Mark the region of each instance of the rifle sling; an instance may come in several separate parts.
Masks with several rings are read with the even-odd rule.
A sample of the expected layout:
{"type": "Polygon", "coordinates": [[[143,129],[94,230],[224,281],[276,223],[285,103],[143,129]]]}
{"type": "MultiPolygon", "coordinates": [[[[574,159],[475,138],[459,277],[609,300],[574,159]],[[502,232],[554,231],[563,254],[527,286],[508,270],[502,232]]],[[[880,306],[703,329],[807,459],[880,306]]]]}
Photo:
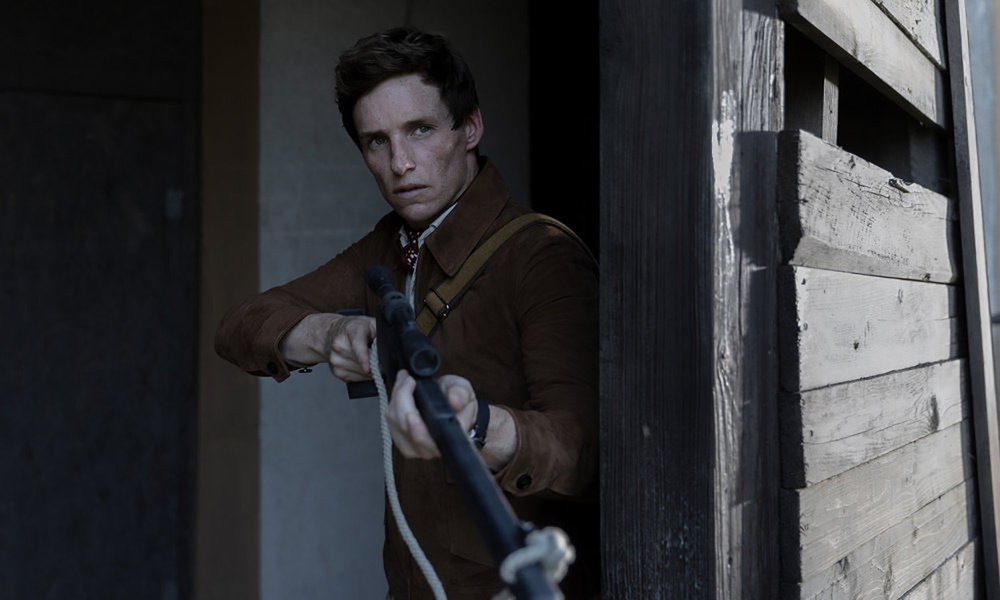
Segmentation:
{"type": "Polygon", "coordinates": [[[444,320],[460,301],[463,295],[481,273],[496,251],[504,244],[518,233],[531,226],[542,223],[557,227],[575,239],[585,248],[587,247],[568,226],[553,218],[539,213],[528,213],[512,220],[491,236],[468,257],[454,276],[448,279],[436,288],[431,288],[424,298],[424,305],[416,319],[417,326],[425,335],[429,335],[434,326],[439,322],[444,320]]]}

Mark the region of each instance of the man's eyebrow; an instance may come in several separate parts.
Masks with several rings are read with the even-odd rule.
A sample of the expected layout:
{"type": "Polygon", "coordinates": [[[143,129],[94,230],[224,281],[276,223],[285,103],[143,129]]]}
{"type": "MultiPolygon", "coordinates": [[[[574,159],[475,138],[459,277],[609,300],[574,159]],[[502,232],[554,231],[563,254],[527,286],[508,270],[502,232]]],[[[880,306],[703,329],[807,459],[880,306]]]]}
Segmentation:
{"type": "MultiPolygon", "coordinates": [[[[408,130],[419,126],[428,125],[433,125],[439,120],[432,117],[422,117],[418,118],[412,119],[403,124],[403,128],[408,130]]],[[[368,138],[378,136],[386,137],[386,133],[382,130],[375,130],[371,131],[359,131],[359,138],[368,138]]]]}
{"type": "Polygon", "coordinates": [[[404,128],[411,129],[418,126],[427,125],[432,125],[436,119],[429,117],[424,117],[411,120],[405,123],[404,128]]]}
{"type": "Polygon", "coordinates": [[[376,130],[372,131],[358,131],[358,138],[366,139],[377,136],[385,136],[384,132],[380,130],[376,130]]]}

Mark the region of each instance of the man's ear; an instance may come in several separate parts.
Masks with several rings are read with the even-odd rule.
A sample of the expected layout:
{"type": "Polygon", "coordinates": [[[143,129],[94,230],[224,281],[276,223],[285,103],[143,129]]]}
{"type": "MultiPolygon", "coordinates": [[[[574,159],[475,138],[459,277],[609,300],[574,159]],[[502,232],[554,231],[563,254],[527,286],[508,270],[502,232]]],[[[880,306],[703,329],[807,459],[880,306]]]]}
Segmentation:
{"type": "Polygon", "coordinates": [[[466,150],[471,151],[477,147],[482,137],[484,130],[483,120],[480,109],[477,106],[467,118],[463,126],[466,138],[466,150]]]}

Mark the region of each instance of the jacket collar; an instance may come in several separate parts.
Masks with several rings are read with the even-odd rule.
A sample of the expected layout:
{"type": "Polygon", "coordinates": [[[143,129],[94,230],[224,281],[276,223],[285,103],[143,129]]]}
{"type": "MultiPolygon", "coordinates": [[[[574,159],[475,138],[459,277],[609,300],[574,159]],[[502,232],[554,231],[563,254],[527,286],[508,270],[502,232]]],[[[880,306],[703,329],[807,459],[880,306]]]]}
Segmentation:
{"type": "Polygon", "coordinates": [[[463,193],[453,211],[425,241],[425,246],[449,278],[454,275],[483,238],[490,227],[510,200],[509,192],[499,172],[488,158],[484,157],[479,172],[467,190],[463,193]]]}

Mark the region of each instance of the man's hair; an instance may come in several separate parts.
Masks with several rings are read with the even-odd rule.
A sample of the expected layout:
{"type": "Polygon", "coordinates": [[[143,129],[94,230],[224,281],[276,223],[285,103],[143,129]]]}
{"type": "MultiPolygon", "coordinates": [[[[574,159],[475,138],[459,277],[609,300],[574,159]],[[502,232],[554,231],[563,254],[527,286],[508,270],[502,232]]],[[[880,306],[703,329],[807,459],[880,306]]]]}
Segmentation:
{"type": "Polygon", "coordinates": [[[424,83],[438,88],[442,99],[453,120],[453,129],[460,127],[479,105],[474,79],[466,63],[443,36],[423,32],[409,28],[393,28],[364,37],[342,54],[336,67],[336,98],[344,128],[355,143],[360,146],[359,136],[353,117],[353,110],[360,99],[384,81],[399,76],[418,74],[424,83]]]}

